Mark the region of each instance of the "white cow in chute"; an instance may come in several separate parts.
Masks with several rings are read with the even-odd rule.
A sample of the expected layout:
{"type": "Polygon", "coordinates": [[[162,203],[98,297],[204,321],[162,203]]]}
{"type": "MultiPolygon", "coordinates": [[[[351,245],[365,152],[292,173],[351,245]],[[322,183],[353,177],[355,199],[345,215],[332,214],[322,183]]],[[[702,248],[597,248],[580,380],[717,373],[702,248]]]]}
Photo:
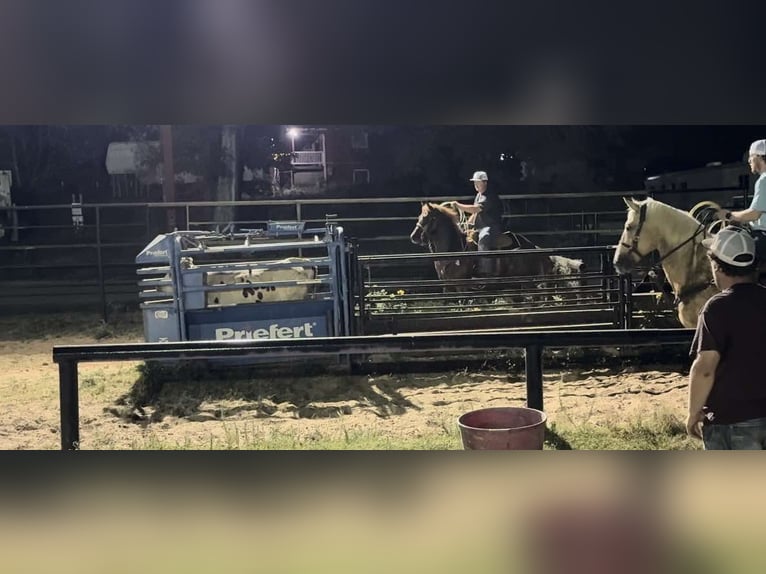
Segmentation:
{"type": "MultiPolygon", "coordinates": [[[[206,293],[206,306],[217,305],[229,305],[247,303],[277,302],[303,300],[307,297],[310,285],[277,286],[273,282],[290,281],[307,281],[315,279],[317,270],[313,267],[294,266],[290,267],[267,269],[250,269],[245,271],[220,273],[216,272],[206,273],[204,283],[209,286],[216,285],[230,285],[238,283],[245,283],[249,285],[239,290],[231,290],[206,293]]],[[[294,263],[308,260],[297,258],[287,258],[277,263],[294,263]]]]}
{"type": "MultiPolygon", "coordinates": [[[[207,286],[221,285],[248,284],[239,289],[206,292],[206,307],[230,305],[303,300],[307,298],[311,285],[275,285],[274,282],[291,281],[309,281],[315,279],[317,274],[316,268],[296,265],[289,267],[254,269],[244,269],[240,271],[218,272],[208,272],[204,274],[203,284],[207,286]]],[[[308,259],[292,257],[275,262],[280,264],[301,263],[308,263],[308,259]]],[[[182,258],[181,265],[184,269],[192,269],[196,267],[190,258],[182,258]]],[[[172,286],[161,286],[158,290],[164,293],[172,294],[172,286]]],[[[170,279],[167,274],[164,279],[170,279]]]]}

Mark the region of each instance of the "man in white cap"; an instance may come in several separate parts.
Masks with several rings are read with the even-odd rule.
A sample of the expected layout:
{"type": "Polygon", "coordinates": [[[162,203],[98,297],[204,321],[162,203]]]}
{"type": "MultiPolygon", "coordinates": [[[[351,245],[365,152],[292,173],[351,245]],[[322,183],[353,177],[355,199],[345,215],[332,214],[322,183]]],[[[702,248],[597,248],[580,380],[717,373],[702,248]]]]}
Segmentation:
{"type": "MultiPolygon", "coordinates": [[[[486,171],[476,171],[470,180],[474,183],[476,194],[473,204],[453,203],[456,208],[472,216],[470,220],[478,233],[478,251],[490,251],[496,247],[497,239],[504,233],[504,227],[502,222],[503,204],[498,194],[493,191],[488,190],[488,177],[486,171]]],[[[495,259],[481,257],[478,263],[478,276],[492,276],[495,265],[495,259]]]]}
{"type": "Polygon", "coordinates": [[[766,380],[763,376],[762,359],[766,343],[766,289],[754,281],[757,272],[754,241],[747,229],[731,226],[725,228],[712,238],[702,241],[707,248],[715,283],[721,292],[710,298],[701,311],[690,353],[694,359],[689,376],[689,396],[686,426],[688,435],[702,439],[706,450],[766,449],[766,380]]]}
{"type": "Polygon", "coordinates": [[[723,210],[718,216],[728,223],[750,224],[756,241],[757,256],[762,261],[766,261],[766,140],[762,139],[753,142],[749,148],[748,163],[753,174],[761,174],[755,183],[753,199],[748,209],[732,212],[723,210]]]}

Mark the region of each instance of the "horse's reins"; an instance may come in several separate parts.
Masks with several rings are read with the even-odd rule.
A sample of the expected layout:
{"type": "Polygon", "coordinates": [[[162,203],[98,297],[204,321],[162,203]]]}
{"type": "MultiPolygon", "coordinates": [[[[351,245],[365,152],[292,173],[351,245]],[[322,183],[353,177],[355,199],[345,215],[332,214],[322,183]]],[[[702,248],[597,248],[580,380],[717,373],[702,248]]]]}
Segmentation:
{"type": "MultiPolygon", "coordinates": [[[[415,228],[421,230],[421,236],[426,236],[426,242],[430,252],[435,253],[436,251],[430,238],[431,234],[430,233],[426,234],[425,225],[424,227],[419,218],[417,222],[416,220],[415,228]]],[[[464,233],[459,233],[458,235],[462,244],[461,251],[466,251],[466,243],[467,239],[464,233]]],[[[456,260],[453,262],[451,261],[447,263],[447,265],[451,264],[460,265],[460,260],[456,260]]]]}
{"type": "MultiPolygon", "coordinates": [[[[646,214],[647,208],[646,204],[641,204],[639,211],[639,221],[637,230],[633,237],[631,244],[621,242],[620,245],[629,249],[629,253],[634,253],[639,256],[639,261],[647,257],[638,250],[638,246],[641,231],[646,220],[646,214]]],[[[660,268],[662,262],[685,245],[693,241],[700,233],[704,232],[706,228],[704,223],[700,222],[694,233],[688,238],[660,257],[650,269],[655,271],[660,268]]],[[[676,303],[681,302],[698,293],[706,289],[711,283],[697,283],[681,290],[680,294],[676,294],[676,303]]]]}

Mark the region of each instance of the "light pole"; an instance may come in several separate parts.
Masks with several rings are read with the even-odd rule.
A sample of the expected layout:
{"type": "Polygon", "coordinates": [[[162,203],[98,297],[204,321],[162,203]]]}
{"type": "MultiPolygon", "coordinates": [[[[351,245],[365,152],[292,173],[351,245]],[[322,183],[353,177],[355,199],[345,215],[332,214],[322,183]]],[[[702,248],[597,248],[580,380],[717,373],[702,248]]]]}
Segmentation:
{"type": "Polygon", "coordinates": [[[295,139],[300,135],[300,131],[298,128],[292,127],[287,130],[287,134],[290,138],[291,140],[291,150],[294,154],[295,150],[295,139]]]}
{"type": "MultiPolygon", "coordinates": [[[[163,157],[163,202],[174,202],[175,198],[173,152],[172,146],[173,138],[171,125],[161,125],[160,130],[161,146],[163,157]]],[[[168,228],[173,232],[176,227],[176,215],[175,208],[170,208],[166,210],[168,228]]]]}
{"type": "Polygon", "coordinates": [[[290,184],[290,188],[294,188],[294,175],[293,164],[295,151],[295,139],[300,135],[300,131],[297,127],[292,127],[287,130],[287,134],[291,140],[291,153],[294,155],[291,157],[290,184]]]}

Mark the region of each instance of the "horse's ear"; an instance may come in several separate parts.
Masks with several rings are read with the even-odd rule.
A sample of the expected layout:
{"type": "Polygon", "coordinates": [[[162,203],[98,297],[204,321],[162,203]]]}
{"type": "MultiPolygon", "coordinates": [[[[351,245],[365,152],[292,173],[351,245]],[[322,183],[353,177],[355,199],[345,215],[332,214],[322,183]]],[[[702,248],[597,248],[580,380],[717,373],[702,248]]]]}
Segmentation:
{"type": "Polygon", "coordinates": [[[639,208],[638,204],[637,203],[633,198],[629,198],[623,197],[623,200],[629,209],[634,210],[638,210],[639,208]]]}

